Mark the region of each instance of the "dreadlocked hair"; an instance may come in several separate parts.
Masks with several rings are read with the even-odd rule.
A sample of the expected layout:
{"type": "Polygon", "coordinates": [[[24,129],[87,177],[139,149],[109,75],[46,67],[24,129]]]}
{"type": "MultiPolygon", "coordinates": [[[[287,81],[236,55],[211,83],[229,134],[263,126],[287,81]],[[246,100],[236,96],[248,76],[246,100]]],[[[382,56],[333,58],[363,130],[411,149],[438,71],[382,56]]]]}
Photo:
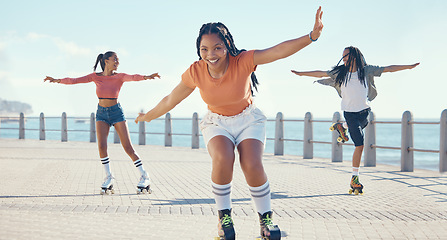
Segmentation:
{"type": "Polygon", "coordinates": [[[349,50],[347,63],[339,66],[340,63],[346,55],[342,57],[335,67],[330,72],[337,75],[336,80],[336,84],[340,86],[345,83],[345,87],[350,78],[352,73],[349,71],[355,62],[356,69],[358,76],[360,82],[366,87],[364,68],[366,66],[366,62],[364,56],[358,48],[350,46],[345,48],[345,49],[349,50]]]}
{"type": "MultiPolygon", "coordinates": [[[[244,49],[240,50],[236,48],[233,38],[227,27],[223,23],[219,22],[213,22],[211,23],[203,24],[199,31],[199,35],[196,42],[197,52],[200,61],[202,59],[200,55],[200,47],[202,36],[206,34],[217,34],[224,43],[230,55],[234,57],[242,52],[247,50],[244,49]]],[[[252,96],[254,96],[252,87],[258,92],[257,86],[259,83],[256,76],[254,72],[252,72],[251,77],[252,84],[251,85],[251,92],[252,96]]]]}

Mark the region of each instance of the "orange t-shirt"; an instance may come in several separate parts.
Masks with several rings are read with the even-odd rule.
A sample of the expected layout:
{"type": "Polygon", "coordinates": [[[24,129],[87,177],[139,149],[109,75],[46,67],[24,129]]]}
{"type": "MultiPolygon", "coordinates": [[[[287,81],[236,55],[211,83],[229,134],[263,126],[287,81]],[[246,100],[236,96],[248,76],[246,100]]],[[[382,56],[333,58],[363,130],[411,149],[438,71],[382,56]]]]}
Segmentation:
{"type": "Polygon", "coordinates": [[[250,51],[245,51],[234,57],[229,54],[229,65],[224,75],[218,79],[214,79],[210,76],[206,62],[203,60],[197,61],[190,66],[182,75],[182,82],[189,87],[192,88],[198,87],[202,98],[208,106],[208,109],[215,113],[226,116],[232,116],[240,113],[252,103],[251,84],[251,73],[256,70],[253,57],[254,53],[254,49],[250,51]]]}

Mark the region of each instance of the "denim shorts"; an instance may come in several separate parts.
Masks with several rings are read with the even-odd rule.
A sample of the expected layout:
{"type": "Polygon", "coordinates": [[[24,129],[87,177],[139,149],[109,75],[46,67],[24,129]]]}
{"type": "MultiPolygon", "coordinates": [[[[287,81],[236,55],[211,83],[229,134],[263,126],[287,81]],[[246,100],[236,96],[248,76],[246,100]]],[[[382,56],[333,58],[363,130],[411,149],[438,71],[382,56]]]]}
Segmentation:
{"type": "Polygon", "coordinates": [[[363,130],[368,124],[368,117],[370,110],[372,109],[368,108],[357,112],[344,112],[344,117],[348,126],[348,130],[352,140],[353,141],[355,146],[363,146],[364,144],[364,137],[363,130]]]}
{"type": "Polygon", "coordinates": [[[96,114],[96,121],[101,121],[105,122],[111,126],[112,126],[119,122],[125,121],[125,118],[120,103],[117,103],[117,104],[110,107],[103,107],[99,105],[98,106],[96,114]]]}
{"type": "Polygon", "coordinates": [[[200,124],[200,128],[206,145],[207,146],[209,141],[214,137],[219,135],[224,136],[231,140],[235,146],[236,146],[244,140],[247,139],[256,139],[260,141],[264,144],[266,139],[266,121],[267,119],[263,112],[252,104],[241,113],[233,116],[224,116],[210,111],[205,115],[200,124]]]}

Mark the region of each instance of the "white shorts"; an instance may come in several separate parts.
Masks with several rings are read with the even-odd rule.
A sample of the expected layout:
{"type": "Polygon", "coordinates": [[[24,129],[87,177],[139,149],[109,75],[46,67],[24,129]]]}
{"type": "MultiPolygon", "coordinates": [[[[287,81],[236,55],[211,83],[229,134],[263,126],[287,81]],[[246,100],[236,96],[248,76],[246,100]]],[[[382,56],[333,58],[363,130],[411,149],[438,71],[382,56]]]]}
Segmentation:
{"type": "Polygon", "coordinates": [[[234,144],[236,146],[244,140],[247,139],[256,139],[260,141],[264,144],[266,139],[266,132],[265,127],[267,119],[263,112],[251,104],[242,112],[233,116],[224,116],[208,111],[200,123],[200,127],[206,147],[209,141],[214,137],[219,135],[224,136],[231,140],[234,144]]]}

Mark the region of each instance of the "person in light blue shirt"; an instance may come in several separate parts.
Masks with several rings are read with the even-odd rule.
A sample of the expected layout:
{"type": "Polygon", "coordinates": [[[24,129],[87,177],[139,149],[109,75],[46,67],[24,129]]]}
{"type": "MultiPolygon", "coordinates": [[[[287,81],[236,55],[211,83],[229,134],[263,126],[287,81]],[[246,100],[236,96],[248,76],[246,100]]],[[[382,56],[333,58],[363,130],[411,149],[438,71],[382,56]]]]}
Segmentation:
{"type": "Polygon", "coordinates": [[[374,82],[374,77],[380,77],[383,72],[394,72],[413,68],[419,65],[419,63],[408,65],[392,65],[384,67],[369,65],[367,64],[363,55],[358,48],[352,46],[344,48],[342,58],[332,70],[326,71],[298,71],[292,70],[293,73],[299,76],[322,77],[330,77],[315,81],[321,84],[334,87],[341,98],[341,109],[344,113],[345,123],[333,125],[340,134],[343,142],[349,139],[345,135],[347,128],[352,141],[354,142],[355,148],[352,159],[352,165],[353,171],[350,185],[351,185],[350,193],[354,192],[355,194],[362,193],[363,186],[359,181],[359,169],[364,146],[364,140],[363,129],[368,125],[368,115],[371,110],[370,103],[377,95],[377,91],[374,82]],[[342,60],[343,65],[339,65],[342,60]]]}

